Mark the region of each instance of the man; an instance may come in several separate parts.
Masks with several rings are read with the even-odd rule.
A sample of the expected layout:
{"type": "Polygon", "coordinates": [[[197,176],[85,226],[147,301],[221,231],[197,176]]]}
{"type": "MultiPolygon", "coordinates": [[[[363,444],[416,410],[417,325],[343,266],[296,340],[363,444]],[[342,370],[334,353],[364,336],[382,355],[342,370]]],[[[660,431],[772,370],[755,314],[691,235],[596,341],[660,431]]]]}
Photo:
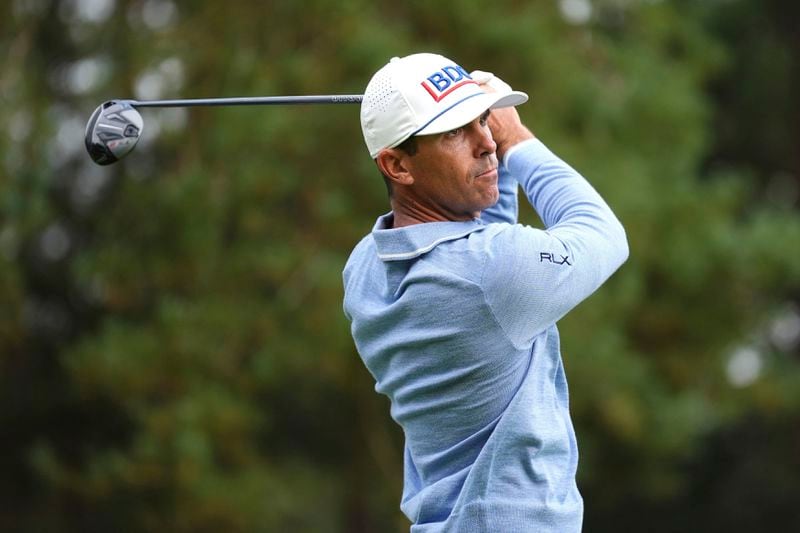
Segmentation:
{"type": "Polygon", "coordinates": [[[412,522],[411,533],[454,532],[572,532],[581,530],[583,506],[575,481],[578,454],[568,407],[568,393],[555,322],[600,286],[627,259],[628,249],[624,230],[600,195],[575,171],[555,156],[522,124],[514,107],[528,99],[487,72],[469,73],[448,58],[433,54],[417,54],[392,60],[375,74],[365,90],[360,116],[366,144],[389,188],[391,212],[379,218],[371,233],[356,246],[344,269],[344,308],[357,349],[376,382],[376,390],[391,399],[391,414],[405,434],[404,485],[401,508],[412,522]],[[547,227],[546,231],[517,224],[518,184],[547,227]]]}

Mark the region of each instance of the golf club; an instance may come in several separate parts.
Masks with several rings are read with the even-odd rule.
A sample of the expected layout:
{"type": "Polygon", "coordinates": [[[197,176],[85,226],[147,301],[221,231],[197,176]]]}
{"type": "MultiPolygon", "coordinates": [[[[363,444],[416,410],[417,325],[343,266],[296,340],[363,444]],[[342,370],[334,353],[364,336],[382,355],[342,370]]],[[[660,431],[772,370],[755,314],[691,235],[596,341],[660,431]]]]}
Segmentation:
{"type": "Polygon", "coordinates": [[[356,104],[361,102],[363,95],[306,95],[296,96],[240,97],[137,101],[139,100],[110,100],[97,107],[88,121],[85,134],[85,144],[87,151],[94,162],[100,165],[109,165],[124,157],[134,149],[143,129],[143,120],[136,108],[147,107],[235,106],[246,105],[291,105],[314,104],[356,104]]]}

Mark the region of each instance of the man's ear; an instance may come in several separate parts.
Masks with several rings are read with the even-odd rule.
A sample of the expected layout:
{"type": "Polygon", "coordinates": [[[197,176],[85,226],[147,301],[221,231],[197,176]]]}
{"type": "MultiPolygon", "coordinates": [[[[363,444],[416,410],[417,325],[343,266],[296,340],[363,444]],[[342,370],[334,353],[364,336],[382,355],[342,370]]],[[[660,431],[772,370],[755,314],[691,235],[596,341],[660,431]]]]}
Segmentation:
{"type": "Polygon", "coordinates": [[[381,173],[392,182],[402,185],[413,185],[414,179],[407,165],[408,154],[400,150],[391,148],[382,150],[376,157],[376,162],[381,173]]]}

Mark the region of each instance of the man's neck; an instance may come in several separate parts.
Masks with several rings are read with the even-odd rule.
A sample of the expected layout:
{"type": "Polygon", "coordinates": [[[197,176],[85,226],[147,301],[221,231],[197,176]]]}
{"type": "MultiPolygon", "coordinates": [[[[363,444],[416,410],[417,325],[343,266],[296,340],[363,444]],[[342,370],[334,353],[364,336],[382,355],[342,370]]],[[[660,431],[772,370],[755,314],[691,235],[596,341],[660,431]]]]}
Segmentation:
{"type": "Polygon", "coordinates": [[[453,213],[445,213],[428,208],[424,208],[416,203],[412,208],[392,202],[393,222],[392,228],[398,228],[417,224],[433,222],[460,221],[468,221],[478,217],[480,213],[457,215],[453,213]]]}

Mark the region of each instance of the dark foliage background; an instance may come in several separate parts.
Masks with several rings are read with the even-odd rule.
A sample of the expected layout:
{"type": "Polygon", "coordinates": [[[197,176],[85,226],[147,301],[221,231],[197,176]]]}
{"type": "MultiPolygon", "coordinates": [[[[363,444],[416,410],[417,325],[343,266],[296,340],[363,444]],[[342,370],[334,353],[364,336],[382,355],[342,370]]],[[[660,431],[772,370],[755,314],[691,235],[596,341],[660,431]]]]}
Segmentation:
{"type": "MultiPolygon", "coordinates": [[[[375,532],[408,530],[399,509],[402,438],[354,350],[341,309],[341,270],[351,248],[387,208],[385,190],[363,147],[356,106],[142,110],[146,128],[135,152],[116,166],[96,167],[83,152],[83,129],[93,109],[106,99],[345,93],[361,93],[371,73],[393,55],[436,50],[473,69],[491,70],[533,97],[519,112],[540,138],[588,177],[614,207],[628,229],[632,258],[612,280],[561,323],[573,410],[581,445],[580,485],[586,501],[585,531],[714,532],[788,531],[800,528],[800,286],[800,108],[800,4],[786,0],[632,0],[362,1],[185,2],[168,0],[11,0],[0,7],[0,310],[0,528],[4,531],[375,532]]],[[[529,209],[522,219],[539,223],[529,209]]]]}

